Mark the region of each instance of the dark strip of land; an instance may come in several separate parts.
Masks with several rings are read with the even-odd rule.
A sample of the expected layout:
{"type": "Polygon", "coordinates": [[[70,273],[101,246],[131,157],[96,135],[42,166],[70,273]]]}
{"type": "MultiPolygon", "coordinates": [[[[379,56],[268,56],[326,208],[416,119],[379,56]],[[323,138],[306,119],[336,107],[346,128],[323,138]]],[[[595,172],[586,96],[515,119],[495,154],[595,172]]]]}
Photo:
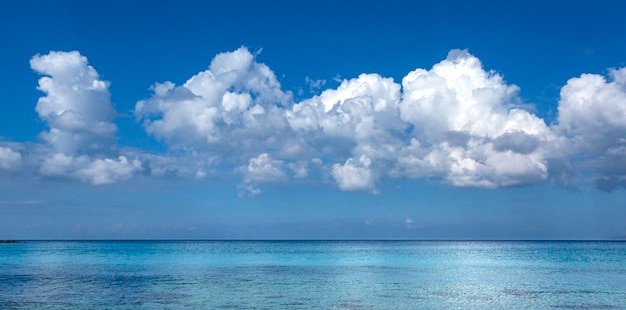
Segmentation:
{"type": "Polygon", "coordinates": [[[18,243],[17,241],[13,240],[0,240],[0,244],[9,244],[18,243]]]}

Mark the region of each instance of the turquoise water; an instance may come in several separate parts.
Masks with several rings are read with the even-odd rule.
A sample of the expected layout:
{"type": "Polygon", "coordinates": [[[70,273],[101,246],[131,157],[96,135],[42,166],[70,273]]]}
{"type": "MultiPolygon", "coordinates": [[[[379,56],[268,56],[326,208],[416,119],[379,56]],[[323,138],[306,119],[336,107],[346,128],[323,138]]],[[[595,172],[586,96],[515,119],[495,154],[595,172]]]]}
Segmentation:
{"type": "Polygon", "coordinates": [[[518,308],[541,309],[626,309],[626,242],[387,241],[150,241],[146,242],[96,241],[33,241],[24,243],[0,245],[0,309],[312,309],[503,309],[518,308]]]}

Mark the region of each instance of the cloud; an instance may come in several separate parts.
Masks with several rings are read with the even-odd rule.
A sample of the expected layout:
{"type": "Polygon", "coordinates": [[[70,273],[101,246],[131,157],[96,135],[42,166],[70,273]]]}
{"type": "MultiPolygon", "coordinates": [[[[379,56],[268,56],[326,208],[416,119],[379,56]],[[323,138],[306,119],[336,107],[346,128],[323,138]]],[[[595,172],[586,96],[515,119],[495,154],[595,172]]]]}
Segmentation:
{"type": "Polygon", "coordinates": [[[45,201],[43,200],[0,200],[0,205],[40,205],[45,203],[45,201]]]}
{"type": "Polygon", "coordinates": [[[535,183],[547,179],[546,160],[538,146],[553,139],[550,130],[540,118],[520,108],[517,86],[506,84],[498,74],[484,70],[479,60],[464,50],[452,50],[446,60],[435,65],[431,70],[419,69],[412,71],[402,79],[403,96],[399,106],[400,118],[410,124],[413,129],[408,141],[399,152],[400,156],[394,174],[414,178],[429,176],[442,176],[455,186],[469,186],[491,188],[535,183]]]}
{"type": "Polygon", "coordinates": [[[246,182],[276,182],[285,180],[286,176],[282,169],[283,162],[279,160],[273,160],[267,153],[263,153],[255,157],[250,159],[247,166],[240,169],[244,172],[246,182]]]}
{"type": "Polygon", "coordinates": [[[536,150],[540,143],[540,140],[535,136],[527,134],[521,131],[514,132],[505,133],[499,136],[493,140],[493,146],[495,151],[501,152],[510,151],[514,153],[523,154],[529,154],[536,150]]]}
{"type": "MultiPolygon", "coordinates": [[[[573,92],[564,86],[562,105],[563,121],[556,129],[549,126],[540,118],[525,109],[528,105],[519,100],[519,87],[506,83],[499,74],[484,69],[479,59],[464,50],[452,50],[446,59],[428,69],[417,69],[408,73],[400,84],[376,74],[362,74],[356,78],[343,80],[336,89],[327,89],[314,97],[293,103],[290,94],[281,90],[273,72],[265,65],[256,62],[255,57],[244,47],[232,52],[219,54],[211,63],[209,69],[191,77],[184,85],[176,87],[171,81],[154,85],[154,97],[136,103],[135,115],[143,120],[147,131],[164,140],[174,149],[190,149],[218,157],[215,163],[226,162],[237,165],[259,159],[256,154],[264,154],[291,169],[280,173],[282,179],[310,177],[312,168],[301,165],[317,158],[323,159],[317,173],[330,175],[341,189],[374,191],[382,178],[432,178],[444,180],[452,185],[491,188],[531,184],[548,180],[552,172],[558,175],[563,185],[568,174],[557,170],[567,164],[556,165],[557,169],[551,169],[548,164],[562,162],[577,151],[563,151],[567,134],[584,140],[585,133],[594,128],[584,128],[586,121],[571,111],[568,95],[573,92]]],[[[244,174],[248,184],[270,181],[260,177],[244,174]]],[[[622,71],[614,70],[615,86],[623,79],[622,71]]],[[[621,148],[612,148],[610,152],[619,153],[621,148]]],[[[625,137],[620,131],[615,137],[625,137]]],[[[602,84],[601,77],[596,83],[602,84]]]]}
{"type": "Polygon", "coordinates": [[[307,162],[302,161],[298,161],[298,162],[289,163],[288,166],[292,171],[294,175],[294,178],[297,178],[302,179],[308,177],[309,174],[307,162]]]}
{"type": "Polygon", "coordinates": [[[29,151],[29,156],[36,159],[42,157],[37,164],[39,175],[46,177],[75,179],[97,185],[110,183],[129,178],[136,172],[143,169],[138,159],[130,160],[118,153],[115,136],[118,127],[112,122],[117,114],[110,100],[109,83],[100,79],[96,70],[88,64],[88,60],[78,52],[57,52],[53,51],[48,54],[34,56],[30,62],[31,68],[44,76],[39,79],[38,89],[46,94],[39,99],[35,109],[42,120],[49,126],[49,130],[40,134],[46,145],[29,151]]]}
{"type": "Polygon", "coordinates": [[[626,131],[626,90],[626,68],[619,70],[612,70],[610,75],[613,81],[609,82],[602,76],[594,74],[584,74],[577,78],[570,79],[565,86],[561,89],[556,130],[568,137],[575,143],[573,147],[574,151],[581,151],[591,154],[605,153],[608,149],[624,145],[624,135],[626,131]]]}
{"type": "Polygon", "coordinates": [[[261,183],[267,183],[285,181],[287,178],[282,169],[283,161],[272,159],[267,153],[263,153],[255,157],[250,159],[247,165],[239,167],[238,169],[244,176],[244,180],[243,187],[253,195],[261,194],[261,190],[256,187],[256,184],[261,183]]]}
{"type": "Polygon", "coordinates": [[[291,93],[283,92],[273,72],[266,65],[255,62],[253,55],[244,47],[232,52],[219,54],[215,57],[208,69],[197,74],[178,87],[171,82],[157,83],[152,88],[154,94],[151,98],[137,102],[134,112],[137,118],[142,120],[147,132],[166,142],[173,149],[197,149],[226,158],[234,156],[239,160],[244,160],[259,153],[263,148],[280,148],[285,138],[281,133],[289,129],[282,110],[291,104],[291,93]]]}
{"type": "Polygon", "coordinates": [[[138,160],[130,161],[125,156],[120,156],[116,159],[111,159],[107,158],[103,159],[95,159],[86,167],[76,172],[81,180],[87,181],[95,185],[102,184],[107,184],[130,178],[134,173],[141,170],[141,164],[138,160]]]}
{"type": "Polygon", "coordinates": [[[371,160],[364,155],[359,158],[359,161],[349,158],[343,165],[339,164],[333,165],[331,174],[337,182],[340,189],[348,191],[363,190],[372,190],[374,187],[374,178],[372,172],[369,168],[371,164],[371,160]]]}
{"type": "Polygon", "coordinates": [[[84,152],[105,150],[112,145],[117,127],[112,121],[116,114],[115,110],[110,101],[109,83],[99,79],[99,75],[94,68],[88,65],[87,58],[75,51],[71,52],[51,52],[46,55],[35,55],[30,62],[31,68],[44,76],[39,79],[38,89],[47,95],[39,99],[35,108],[40,118],[46,122],[50,127],[49,131],[42,133],[42,137],[58,152],[66,154],[73,154],[80,151],[84,152]]]}
{"type": "Polygon", "coordinates": [[[331,175],[342,190],[373,190],[381,170],[395,160],[395,153],[401,146],[404,133],[408,125],[398,119],[397,105],[400,100],[400,86],[390,78],[384,78],[376,74],[363,74],[356,78],[343,81],[337,89],[326,90],[319,95],[296,104],[285,112],[291,128],[294,132],[306,153],[312,157],[326,157],[325,166],[330,167],[331,175]]]}
{"type": "MultiPolygon", "coordinates": [[[[552,180],[559,185],[572,187],[582,179],[606,192],[621,187],[626,172],[626,69],[612,69],[608,78],[593,73],[570,79],[562,89],[555,124],[548,124],[527,108],[518,95],[519,87],[508,83],[498,73],[484,69],[480,60],[465,50],[452,50],[446,58],[429,69],[418,68],[408,73],[400,82],[372,73],[338,81],[338,87],[321,90],[317,95],[296,102],[290,92],[283,90],[273,71],[244,46],[234,51],[218,54],[206,69],[190,77],[181,86],[169,81],[154,83],[151,97],[137,102],[133,113],[145,131],[168,146],[163,154],[152,154],[118,147],[115,137],[118,128],[113,122],[117,114],[110,100],[109,86],[78,52],[54,52],[33,57],[31,67],[42,75],[37,88],[46,94],[37,102],[36,111],[49,129],[42,133],[43,144],[29,147],[0,146],[0,170],[9,171],[23,165],[34,165],[37,173],[47,178],[66,178],[94,184],[105,184],[127,179],[138,173],[159,177],[207,178],[235,172],[243,177],[239,187],[254,195],[260,193],[262,184],[309,178],[334,181],[341,190],[377,192],[377,187],[383,180],[428,178],[456,186],[490,188],[527,185],[552,180]]],[[[306,79],[311,88],[321,88],[325,81],[306,79]]]]}
{"type": "Polygon", "coordinates": [[[311,93],[315,93],[319,90],[326,84],[326,80],[322,79],[312,79],[307,76],[305,78],[305,83],[309,85],[309,92],[311,93]]]}
{"type": "Polygon", "coordinates": [[[8,147],[4,147],[0,146],[0,170],[11,172],[17,172],[20,168],[22,164],[22,159],[21,154],[15,151],[8,147]]]}
{"type": "Polygon", "coordinates": [[[596,74],[583,74],[579,77],[570,79],[565,86],[561,89],[557,122],[553,129],[563,139],[559,145],[565,154],[569,155],[582,174],[589,174],[596,175],[597,179],[595,183],[599,189],[606,190],[608,185],[616,183],[614,178],[626,176],[626,68],[610,70],[609,81],[604,77],[596,74]]]}
{"type": "Polygon", "coordinates": [[[594,181],[596,188],[597,188],[602,191],[609,193],[621,187],[622,188],[626,188],[626,179],[622,179],[615,177],[604,177],[606,178],[601,178],[597,179],[594,181]]]}
{"type": "Polygon", "coordinates": [[[130,161],[125,157],[121,156],[116,159],[92,159],[85,155],[76,157],[66,155],[58,153],[44,160],[40,170],[41,175],[46,177],[65,178],[71,178],[97,185],[114,183],[114,182],[130,178],[135,173],[142,169],[142,165],[138,160],[130,161]]]}

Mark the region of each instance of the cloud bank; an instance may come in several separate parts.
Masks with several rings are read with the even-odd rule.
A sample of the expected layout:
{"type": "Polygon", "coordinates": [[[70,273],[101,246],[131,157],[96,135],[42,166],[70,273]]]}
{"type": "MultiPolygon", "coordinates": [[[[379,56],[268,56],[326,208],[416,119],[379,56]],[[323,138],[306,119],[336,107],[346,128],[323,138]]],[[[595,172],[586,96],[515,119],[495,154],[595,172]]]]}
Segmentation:
{"type": "Polygon", "coordinates": [[[208,175],[239,174],[241,189],[257,195],[264,184],[306,179],[334,182],[340,190],[376,192],[379,184],[385,180],[426,178],[464,187],[492,188],[527,185],[552,180],[561,185],[592,184],[605,191],[623,187],[626,180],[626,69],[612,69],[609,76],[586,74],[570,79],[561,90],[556,121],[550,124],[526,109],[518,95],[519,88],[506,82],[498,73],[484,69],[479,59],[464,50],[452,50],[446,58],[429,69],[416,69],[408,73],[400,83],[374,73],[343,80],[338,87],[324,90],[310,98],[295,103],[291,92],[283,90],[273,71],[244,47],[217,55],[207,69],[196,74],[180,86],[168,81],[153,84],[151,97],[137,102],[133,114],[146,132],[168,147],[164,154],[152,154],[125,150],[117,145],[115,118],[117,113],[110,100],[109,86],[78,52],[53,52],[33,57],[31,67],[41,75],[38,88],[46,95],[38,100],[36,111],[49,129],[41,134],[42,143],[33,147],[0,144],[0,171],[13,174],[28,162],[38,176],[73,179],[94,184],[105,184],[141,175],[203,178],[208,175]]]}

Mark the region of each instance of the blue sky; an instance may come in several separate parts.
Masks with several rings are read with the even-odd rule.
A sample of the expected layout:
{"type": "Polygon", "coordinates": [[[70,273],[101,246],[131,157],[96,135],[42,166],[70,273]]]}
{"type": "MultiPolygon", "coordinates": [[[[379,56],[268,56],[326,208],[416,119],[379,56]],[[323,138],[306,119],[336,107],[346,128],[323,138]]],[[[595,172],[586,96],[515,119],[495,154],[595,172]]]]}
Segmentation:
{"type": "Polygon", "coordinates": [[[626,5],[621,1],[527,1],[516,3],[497,1],[315,1],[180,1],[172,2],[132,1],[24,1],[4,3],[0,15],[0,69],[0,239],[266,238],[279,239],[590,239],[626,236],[626,68],[626,5]]]}

